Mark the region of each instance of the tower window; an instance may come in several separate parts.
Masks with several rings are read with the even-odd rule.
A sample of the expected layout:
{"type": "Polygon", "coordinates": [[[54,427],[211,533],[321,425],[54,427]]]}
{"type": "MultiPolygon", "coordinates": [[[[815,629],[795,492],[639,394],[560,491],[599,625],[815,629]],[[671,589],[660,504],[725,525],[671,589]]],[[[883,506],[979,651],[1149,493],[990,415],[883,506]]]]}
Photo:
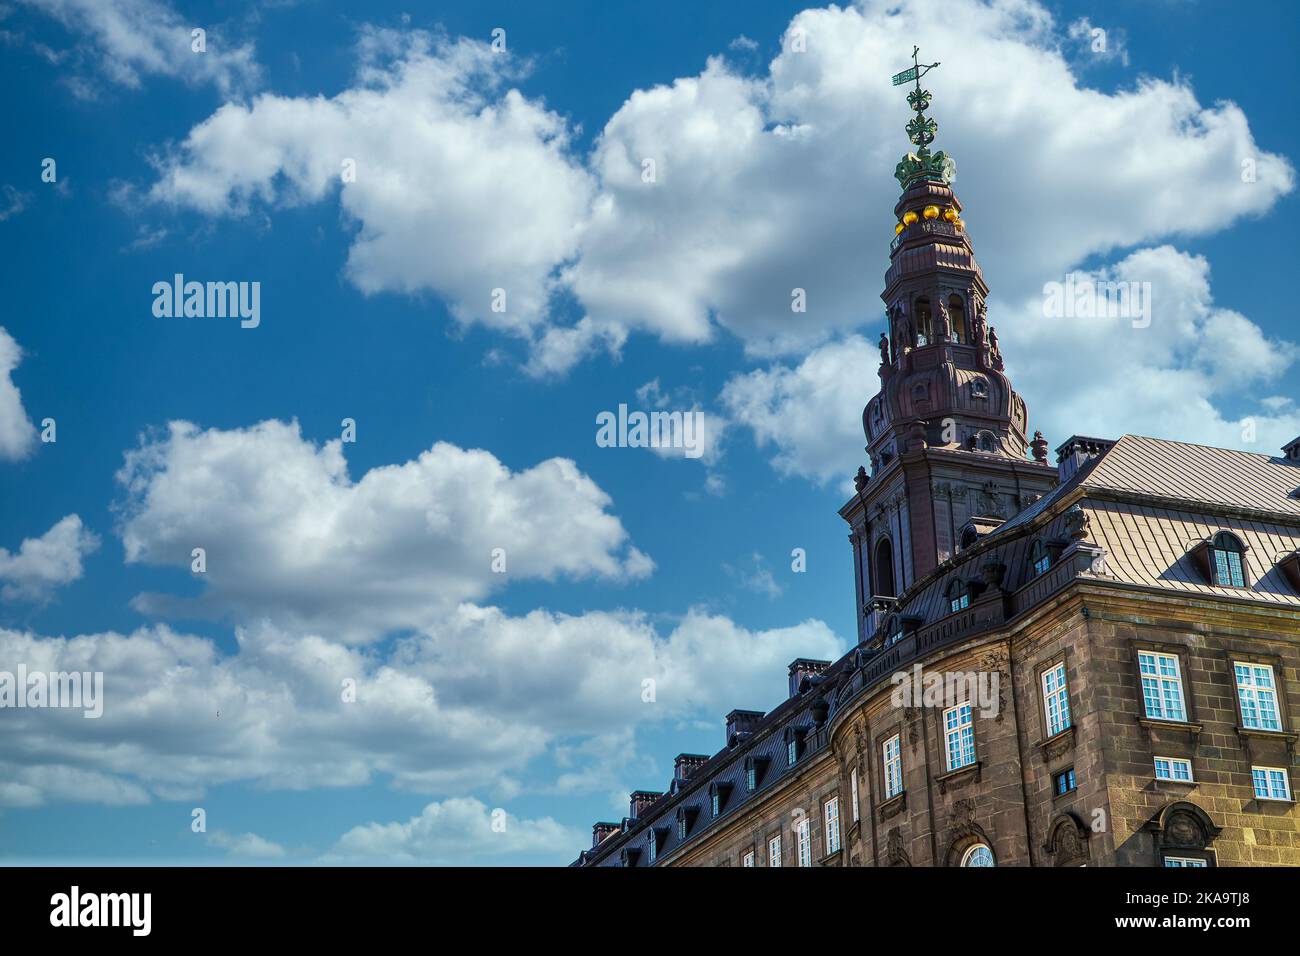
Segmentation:
{"type": "Polygon", "coordinates": [[[1244,565],[1244,557],[1245,547],[1238,538],[1227,532],[1220,532],[1214,536],[1212,547],[1214,582],[1217,586],[1245,588],[1244,565]]]}
{"type": "Polygon", "coordinates": [[[922,346],[928,344],[933,340],[931,306],[928,298],[922,297],[916,300],[915,309],[917,345],[922,346]]]}
{"type": "Polygon", "coordinates": [[[948,304],[948,309],[952,323],[954,340],[958,343],[963,344],[969,343],[970,339],[967,326],[964,304],[960,296],[954,294],[949,297],[948,304]]]}
{"type": "Polygon", "coordinates": [[[894,576],[892,544],[888,538],[881,538],[875,549],[875,594],[882,596],[896,596],[894,576]]]}

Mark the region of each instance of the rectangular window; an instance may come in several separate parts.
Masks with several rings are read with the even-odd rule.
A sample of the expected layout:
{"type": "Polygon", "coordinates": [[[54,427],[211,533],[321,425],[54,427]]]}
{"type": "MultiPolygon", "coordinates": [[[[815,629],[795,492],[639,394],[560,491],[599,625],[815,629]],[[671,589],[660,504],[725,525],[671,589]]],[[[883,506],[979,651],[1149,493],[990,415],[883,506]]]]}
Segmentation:
{"type": "Polygon", "coordinates": [[[810,821],[805,817],[798,822],[795,826],[797,853],[797,866],[802,867],[808,867],[812,866],[810,821]]]}
{"type": "Polygon", "coordinates": [[[852,822],[857,823],[860,819],[858,785],[858,779],[857,768],[852,768],[850,776],[851,804],[852,822]]]}
{"type": "Polygon", "coordinates": [[[746,786],[748,791],[752,791],[756,790],[757,784],[757,767],[755,763],[750,763],[745,772],[746,776],[746,786]]]}
{"type": "Polygon", "coordinates": [[[1154,759],[1156,779],[1180,782],[1193,782],[1192,765],[1188,759],[1156,756],[1154,759]]]}
{"type": "Polygon", "coordinates": [[[755,854],[753,850],[749,850],[744,853],[742,859],[742,866],[746,868],[753,868],[755,865],[755,854]]]}
{"type": "Polygon", "coordinates": [[[711,796],[711,813],[713,817],[719,816],[721,811],[720,794],[716,790],[711,796]]]}
{"type": "Polygon", "coordinates": [[[1214,552],[1215,559],[1216,583],[1221,586],[1234,587],[1245,587],[1241,553],[1224,549],[1216,548],[1214,552]]]}
{"type": "Polygon", "coordinates": [[[1282,768],[1262,767],[1252,767],[1252,776],[1255,796],[1260,799],[1279,800],[1289,801],[1291,797],[1288,775],[1286,770],[1282,768]]]}
{"type": "Polygon", "coordinates": [[[679,840],[685,840],[688,833],[688,825],[686,817],[683,815],[678,820],[677,827],[679,840]]]}
{"type": "Polygon", "coordinates": [[[780,867],[782,864],[782,854],[781,837],[779,834],[769,839],[768,848],[768,867],[780,867]]]}
{"type": "Polygon", "coordinates": [[[885,799],[890,799],[901,793],[903,788],[902,779],[901,752],[900,736],[896,734],[887,740],[883,746],[883,771],[884,777],[885,799]]]}
{"type": "Polygon", "coordinates": [[[840,850],[840,835],[839,804],[838,797],[833,797],[824,804],[824,815],[827,856],[840,850]]]}
{"type": "Polygon", "coordinates": [[[1179,661],[1177,656],[1163,653],[1142,651],[1138,656],[1145,711],[1147,718],[1176,721],[1186,721],[1179,661]]]}
{"type": "Polygon", "coordinates": [[[649,837],[647,858],[649,863],[653,864],[657,858],[658,840],[656,835],[652,830],[649,837]]]}
{"type": "Polygon", "coordinates": [[[954,613],[961,610],[968,608],[970,603],[970,597],[969,592],[963,591],[958,595],[950,598],[950,611],[954,613]]]}
{"type": "Polygon", "coordinates": [[[972,712],[969,703],[948,709],[944,714],[945,747],[948,771],[952,771],[975,763],[975,749],[973,733],[972,712]]]}
{"type": "Polygon", "coordinates": [[[1061,662],[1043,672],[1041,679],[1047,729],[1047,736],[1051,737],[1066,730],[1070,725],[1070,716],[1065,664],[1061,662]]]}
{"type": "Polygon", "coordinates": [[[1165,856],[1164,861],[1164,867],[1209,867],[1206,860],[1195,858],[1165,856]]]}
{"type": "Polygon", "coordinates": [[[1234,662],[1234,668],[1243,724],[1244,728],[1271,731],[1278,731],[1282,729],[1272,668],[1270,666],[1243,662],[1234,662]]]}
{"type": "Polygon", "coordinates": [[[797,738],[792,736],[788,742],[787,749],[787,759],[788,765],[792,766],[797,762],[798,754],[798,742],[797,738]]]}
{"type": "Polygon", "coordinates": [[[1054,775],[1053,779],[1053,783],[1055,795],[1060,796],[1074,791],[1076,787],[1075,774],[1073,768],[1069,768],[1054,775]]]}

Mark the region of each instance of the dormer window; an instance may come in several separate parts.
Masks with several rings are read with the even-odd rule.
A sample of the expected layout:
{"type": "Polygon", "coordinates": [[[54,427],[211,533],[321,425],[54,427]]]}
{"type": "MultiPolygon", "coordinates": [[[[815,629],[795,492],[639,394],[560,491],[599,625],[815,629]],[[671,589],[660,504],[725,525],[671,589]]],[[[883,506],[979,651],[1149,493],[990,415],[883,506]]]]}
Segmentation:
{"type": "Polygon", "coordinates": [[[663,846],[663,841],[664,831],[663,827],[650,827],[650,832],[646,836],[646,860],[647,864],[651,864],[659,858],[659,848],[663,846]]]}
{"type": "MultiPolygon", "coordinates": [[[[636,867],[641,854],[641,849],[625,847],[620,852],[620,862],[623,867],[636,867]]],[[[652,831],[651,840],[651,846],[654,846],[654,837],[652,831]]],[[[650,856],[649,862],[654,863],[654,857],[650,856]]]]}
{"type": "Polygon", "coordinates": [[[990,432],[986,431],[982,431],[978,434],[977,441],[977,446],[979,451],[989,453],[995,452],[996,448],[994,435],[990,432]]]}
{"type": "Polygon", "coordinates": [[[803,754],[806,732],[805,728],[786,728],[785,737],[787,752],[787,766],[794,766],[803,754]]]}
{"type": "Polygon", "coordinates": [[[698,811],[695,807],[679,807],[676,812],[677,836],[679,841],[684,841],[688,836],[698,811]]]}
{"type": "Polygon", "coordinates": [[[746,789],[750,792],[756,791],[761,782],[769,761],[766,757],[751,757],[747,758],[744,765],[746,785],[746,789]]]}
{"type": "Polygon", "coordinates": [[[730,783],[715,783],[709,787],[711,814],[715,818],[721,815],[726,806],[732,787],[730,783]]]}
{"type": "Polygon", "coordinates": [[[1212,544],[1214,582],[1217,586],[1242,588],[1246,586],[1244,571],[1244,561],[1245,545],[1234,535],[1226,531],[1215,534],[1212,544]]]}
{"type": "Polygon", "coordinates": [[[1029,560],[1032,577],[1040,576],[1048,571],[1051,565],[1051,556],[1049,551],[1041,540],[1035,540],[1031,548],[1029,560]]]}
{"type": "Polygon", "coordinates": [[[950,608],[950,613],[955,613],[970,607],[970,589],[966,582],[960,579],[956,579],[950,583],[947,592],[947,596],[950,608]]]}
{"type": "Polygon", "coordinates": [[[1247,548],[1240,538],[1228,531],[1220,531],[1192,546],[1189,556],[1200,571],[1205,581],[1218,587],[1247,588],[1245,557],[1247,548]]]}

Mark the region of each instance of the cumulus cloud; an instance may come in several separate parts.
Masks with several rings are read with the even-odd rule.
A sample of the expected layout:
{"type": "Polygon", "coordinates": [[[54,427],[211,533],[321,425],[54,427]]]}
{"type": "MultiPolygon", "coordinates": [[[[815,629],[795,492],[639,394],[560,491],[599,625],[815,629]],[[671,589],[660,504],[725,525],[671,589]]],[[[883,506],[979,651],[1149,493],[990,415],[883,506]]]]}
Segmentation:
{"type": "MultiPolygon", "coordinates": [[[[563,615],[542,611],[515,618],[498,609],[464,605],[438,629],[401,639],[386,651],[364,650],[264,625],[238,629],[236,653],[221,654],[212,641],[160,627],[58,638],[0,629],[0,661],[32,671],[103,672],[103,716],[87,721],[79,710],[27,708],[7,711],[0,749],[0,805],[32,806],[55,799],[115,803],[197,798],[209,787],[241,781],[282,789],[359,786],[382,776],[401,789],[458,797],[518,771],[552,747],[571,754],[619,729],[704,715],[714,721],[734,706],[761,706],[781,696],[787,660],[797,656],[835,657],[845,644],[821,621],[752,632],[725,618],[691,611],[663,636],[636,612],[563,615]],[[655,701],[643,700],[646,679],[655,681],[655,701]]],[[[566,768],[550,789],[574,793],[585,785],[581,773],[566,768]]]]}
{"type": "MultiPolygon", "coordinates": [[[[293,205],[335,195],[355,229],[347,265],[348,278],[364,292],[438,293],[460,323],[480,322],[524,337],[544,320],[556,265],[573,255],[591,188],[588,176],[568,153],[570,131],[563,118],[506,87],[526,66],[476,40],[439,38],[426,33],[365,30],[361,39],[362,63],[354,86],[332,97],[257,96],[249,105],[227,104],[191,131],[174,154],[160,160],[161,177],[148,193],[153,199],[224,216],[246,213],[254,202],[293,205]]],[[[552,342],[561,353],[572,347],[552,342]]]]}
{"type": "Polygon", "coordinates": [[[811,351],[796,367],[780,364],[731,376],[725,385],[720,398],[735,421],[751,429],[757,445],[774,449],[772,464],[782,475],[804,475],[822,482],[847,481],[865,457],[861,450],[865,441],[861,425],[861,410],[880,385],[874,373],[880,361],[877,347],[856,335],[811,351]]]}
{"type": "Polygon", "coordinates": [[[550,817],[521,819],[505,812],[504,808],[490,808],[475,798],[454,798],[428,804],[419,815],[404,822],[371,823],[355,827],[340,837],[333,851],[333,856],[355,859],[359,862],[422,863],[467,865],[499,863],[502,856],[521,857],[540,856],[547,862],[554,862],[556,855],[573,854],[575,846],[581,846],[585,834],[560,824],[550,817]]]}
{"type": "MultiPolygon", "coordinates": [[[[366,29],[356,85],[332,97],[261,96],[248,106],[227,105],[191,131],[179,151],[163,160],[151,197],[215,214],[245,212],[251,201],[314,202],[336,193],[347,217],[359,224],[349,257],[348,276],[362,291],[436,292],[459,322],[480,322],[531,340],[530,374],[555,376],[593,353],[617,352],[637,329],[674,343],[705,343],[725,329],[757,356],[805,350],[869,321],[883,272],[897,188],[888,172],[905,149],[906,104],[886,80],[911,42],[940,49],[952,34],[964,37],[933,78],[941,145],[957,156],[970,227],[997,287],[1013,299],[1090,257],[1178,236],[1206,234],[1267,210],[1294,185],[1291,165],[1256,145],[1242,110],[1227,101],[1203,107],[1187,80],[1143,78],[1113,93],[1087,88],[1074,72],[1083,23],[1057,24],[1043,6],[1027,0],[863,0],[857,6],[804,10],[792,19],[781,51],[760,75],[750,75],[719,55],[699,74],[633,93],[604,126],[586,163],[569,151],[573,131],[563,118],[506,87],[524,67],[482,43],[366,29]],[[553,292],[572,293],[582,314],[563,322],[548,308],[553,292]],[[1045,197],[1066,216],[1031,215],[1026,196],[1045,197]],[[356,159],[356,181],[340,182],[340,162],[356,159]],[[506,310],[492,312],[492,289],[506,289],[506,310]],[[1242,182],[1242,160],[1255,163],[1255,181],[1242,182]],[[790,307],[800,289],[807,311],[790,307]]],[[[1106,55],[1123,50],[1116,34],[1106,55]]]]}
{"type": "Polygon", "coordinates": [[[205,549],[204,591],[197,599],[145,593],[135,605],[147,613],[224,615],[240,619],[266,618],[357,640],[374,639],[393,629],[427,627],[462,600],[477,600],[512,579],[594,578],[619,582],[648,576],[654,563],[632,545],[606,494],[570,460],[553,458],[522,471],[512,471],[489,452],[439,443],[412,461],[376,468],[354,480],[349,477],[341,440],[318,445],[303,438],[296,423],[268,421],[246,429],[206,430],[180,421],[129,453],[118,476],[123,492],[120,529],[128,562],[191,568],[194,548],[205,549]]]}
{"type": "Polygon", "coordinates": [[[82,558],[98,549],[100,542],[98,536],[84,527],[79,516],[74,514],[64,517],[39,538],[24,539],[16,553],[0,547],[0,597],[7,601],[24,600],[42,601],[49,598],[53,590],[80,578],[83,572],[82,558]]]}
{"type": "Polygon", "coordinates": [[[31,453],[36,441],[36,430],[23,405],[20,391],[13,382],[12,373],[22,360],[22,351],[15,340],[4,328],[0,326],[0,459],[15,460],[24,458],[31,453]]]}
{"type": "Polygon", "coordinates": [[[605,126],[590,163],[601,184],[578,256],[564,274],[594,324],[650,331],[671,342],[706,342],[720,326],[738,335],[754,354],[805,349],[866,322],[874,324],[898,189],[889,173],[905,149],[906,103],[888,79],[911,44],[942,52],[942,66],[928,78],[940,127],[937,145],[955,154],[970,233],[996,292],[1014,301],[1095,254],[1220,230],[1243,217],[1261,214],[1293,187],[1294,172],[1285,159],[1259,148],[1240,109],[1230,102],[1203,106],[1187,81],[1144,78],[1112,93],[1082,86],[1065,51],[1078,41],[1039,4],[1022,0],[866,0],[853,7],[805,10],[793,17],[781,52],[760,77],[740,74],[721,57],[698,75],[634,93],[605,126]],[[806,290],[807,312],[790,309],[795,289],[806,290]],[[1242,182],[1242,160],[1255,160],[1257,180],[1242,182]],[[655,160],[656,178],[647,184],[641,172],[646,159],[655,160]]]}
{"type": "Polygon", "coordinates": [[[282,859],[287,855],[287,851],[283,846],[250,832],[236,835],[217,830],[206,835],[208,843],[226,851],[230,856],[242,859],[260,859],[265,860],[282,859]]]}
{"type": "MultiPolygon", "coordinates": [[[[19,0],[24,4],[53,17],[79,39],[74,49],[58,51],[41,45],[40,50],[52,61],[62,65],[91,65],[109,81],[131,89],[141,87],[144,77],[154,75],[178,79],[190,85],[213,84],[224,97],[254,86],[260,73],[252,44],[231,44],[224,29],[212,23],[191,22],[162,0],[19,0]],[[194,52],[192,32],[196,28],[205,29],[205,52],[194,52]]],[[[72,88],[83,96],[94,97],[95,85],[80,75],[72,77],[72,88]]]]}

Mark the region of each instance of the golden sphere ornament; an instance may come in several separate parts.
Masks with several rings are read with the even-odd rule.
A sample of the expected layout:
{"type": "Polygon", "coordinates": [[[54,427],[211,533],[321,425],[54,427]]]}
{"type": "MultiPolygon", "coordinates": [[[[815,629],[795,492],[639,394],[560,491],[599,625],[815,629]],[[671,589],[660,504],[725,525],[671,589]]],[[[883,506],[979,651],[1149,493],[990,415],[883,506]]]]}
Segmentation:
{"type": "Polygon", "coordinates": [[[903,225],[911,225],[917,222],[919,217],[915,211],[907,211],[902,218],[903,225]]]}
{"type": "Polygon", "coordinates": [[[936,205],[929,205],[924,208],[923,213],[925,219],[930,220],[936,220],[940,215],[940,208],[936,205]]]}
{"type": "Polygon", "coordinates": [[[946,208],[943,215],[945,220],[952,223],[958,220],[958,214],[954,207],[951,206],[946,208]]]}
{"type": "Polygon", "coordinates": [[[895,231],[895,235],[901,234],[905,227],[903,223],[900,222],[896,224],[895,231]]]}

